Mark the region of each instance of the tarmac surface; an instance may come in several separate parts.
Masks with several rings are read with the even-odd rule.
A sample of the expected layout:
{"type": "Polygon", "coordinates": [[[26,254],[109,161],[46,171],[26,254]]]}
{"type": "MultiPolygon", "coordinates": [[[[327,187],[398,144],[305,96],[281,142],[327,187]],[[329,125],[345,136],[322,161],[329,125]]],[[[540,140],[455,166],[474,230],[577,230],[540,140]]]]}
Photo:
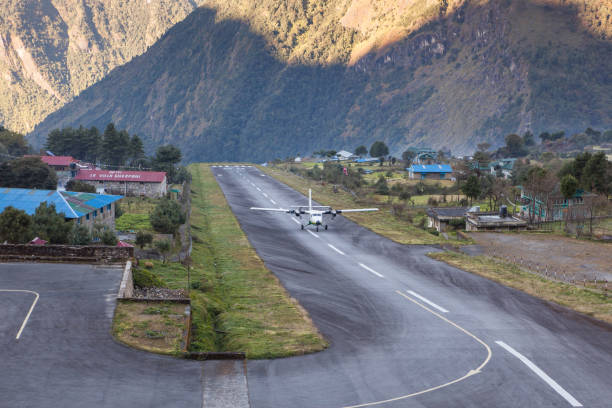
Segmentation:
{"type": "Polygon", "coordinates": [[[115,342],[111,335],[111,325],[122,269],[89,265],[41,264],[0,264],[0,408],[137,407],[202,407],[202,364],[134,350],[115,342]]]}
{"type": "Polygon", "coordinates": [[[217,166],[212,169],[243,229],[254,247],[267,266],[307,311],[331,346],[325,351],[310,355],[274,360],[251,361],[247,363],[250,407],[345,407],[368,406],[399,407],[612,407],[612,327],[571,311],[428,258],[425,254],[438,249],[424,246],[403,246],[375,234],[340,216],[331,221],[328,231],[300,230],[300,219],[288,214],[251,211],[250,206],[274,208],[308,204],[306,197],[249,166],[217,166]]]}

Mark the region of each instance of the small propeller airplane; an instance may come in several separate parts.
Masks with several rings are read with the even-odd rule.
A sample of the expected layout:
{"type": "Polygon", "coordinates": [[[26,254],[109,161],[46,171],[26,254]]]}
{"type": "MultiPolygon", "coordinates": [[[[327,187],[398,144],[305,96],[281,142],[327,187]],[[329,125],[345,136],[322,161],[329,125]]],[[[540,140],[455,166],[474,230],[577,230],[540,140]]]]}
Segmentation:
{"type": "Polygon", "coordinates": [[[312,206],[312,196],[311,189],[309,189],[309,201],[308,206],[290,206],[290,209],[280,208],[267,208],[251,207],[250,209],[252,210],[289,213],[299,217],[303,214],[309,214],[308,224],[301,223],[301,227],[302,231],[306,226],[315,226],[317,233],[322,225],[326,231],[328,228],[328,224],[323,224],[323,215],[331,215],[333,219],[337,214],[352,212],[363,212],[378,211],[378,208],[346,209],[335,210],[328,206],[312,206]]]}

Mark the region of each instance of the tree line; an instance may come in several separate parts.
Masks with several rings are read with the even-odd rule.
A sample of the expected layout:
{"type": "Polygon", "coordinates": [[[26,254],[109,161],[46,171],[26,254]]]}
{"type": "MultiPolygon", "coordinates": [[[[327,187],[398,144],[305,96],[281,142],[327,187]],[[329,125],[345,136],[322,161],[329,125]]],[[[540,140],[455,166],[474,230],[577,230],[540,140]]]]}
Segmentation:
{"type": "Polygon", "coordinates": [[[44,201],[36,209],[34,214],[30,216],[25,211],[17,209],[11,206],[6,207],[0,214],[0,242],[5,242],[17,244],[22,244],[31,241],[34,237],[38,237],[52,244],[88,245],[93,241],[98,241],[105,245],[117,245],[117,239],[113,231],[100,224],[95,224],[92,232],[85,226],[65,220],[64,216],[56,212],[55,204],[48,204],[44,201]]]}

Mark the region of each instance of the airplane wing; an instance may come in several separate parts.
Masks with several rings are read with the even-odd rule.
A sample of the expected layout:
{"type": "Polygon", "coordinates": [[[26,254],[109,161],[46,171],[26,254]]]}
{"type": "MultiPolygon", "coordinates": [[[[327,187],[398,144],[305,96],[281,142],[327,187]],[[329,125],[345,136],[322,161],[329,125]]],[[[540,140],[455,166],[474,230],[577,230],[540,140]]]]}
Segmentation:
{"type": "Polygon", "coordinates": [[[266,208],[252,207],[249,209],[254,210],[264,211],[279,212],[283,212],[288,213],[292,211],[292,210],[280,208],[266,208]]]}
{"type": "Polygon", "coordinates": [[[335,210],[335,211],[337,214],[350,212],[365,212],[378,211],[378,208],[364,208],[362,209],[345,209],[335,210]]]}

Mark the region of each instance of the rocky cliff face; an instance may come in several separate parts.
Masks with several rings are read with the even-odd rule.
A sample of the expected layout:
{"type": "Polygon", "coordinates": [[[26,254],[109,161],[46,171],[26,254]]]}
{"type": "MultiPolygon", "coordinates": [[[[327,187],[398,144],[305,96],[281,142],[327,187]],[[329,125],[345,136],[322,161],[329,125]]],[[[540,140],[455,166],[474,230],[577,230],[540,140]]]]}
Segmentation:
{"type": "Polygon", "coordinates": [[[139,1],[105,0],[4,0],[0,9],[0,123],[17,131],[29,131],[47,115],[60,107],[87,87],[102,79],[109,71],[141,54],[172,26],[183,19],[198,5],[190,0],[145,0],[139,1]]]}
{"type": "MultiPolygon", "coordinates": [[[[397,153],[411,143],[451,147],[456,153],[472,151],[476,143],[487,139],[497,145],[507,133],[528,130],[582,130],[587,126],[609,127],[612,122],[611,36],[612,1],[577,0],[412,0],[369,2],[358,0],[318,1],[202,1],[205,6],[174,27],[143,55],[112,72],[62,109],[47,118],[30,136],[40,144],[50,129],[61,126],[95,125],[103,127],[109,120],[145,137],[149,150],[158,143],[175,142],[186,148],[190,160],[246,159],[261,160],[329,147],[349,148],[378,139],[386,140],[397,153]]],[[[68,101],[72,95],[52,87],[68,101]]]]}

